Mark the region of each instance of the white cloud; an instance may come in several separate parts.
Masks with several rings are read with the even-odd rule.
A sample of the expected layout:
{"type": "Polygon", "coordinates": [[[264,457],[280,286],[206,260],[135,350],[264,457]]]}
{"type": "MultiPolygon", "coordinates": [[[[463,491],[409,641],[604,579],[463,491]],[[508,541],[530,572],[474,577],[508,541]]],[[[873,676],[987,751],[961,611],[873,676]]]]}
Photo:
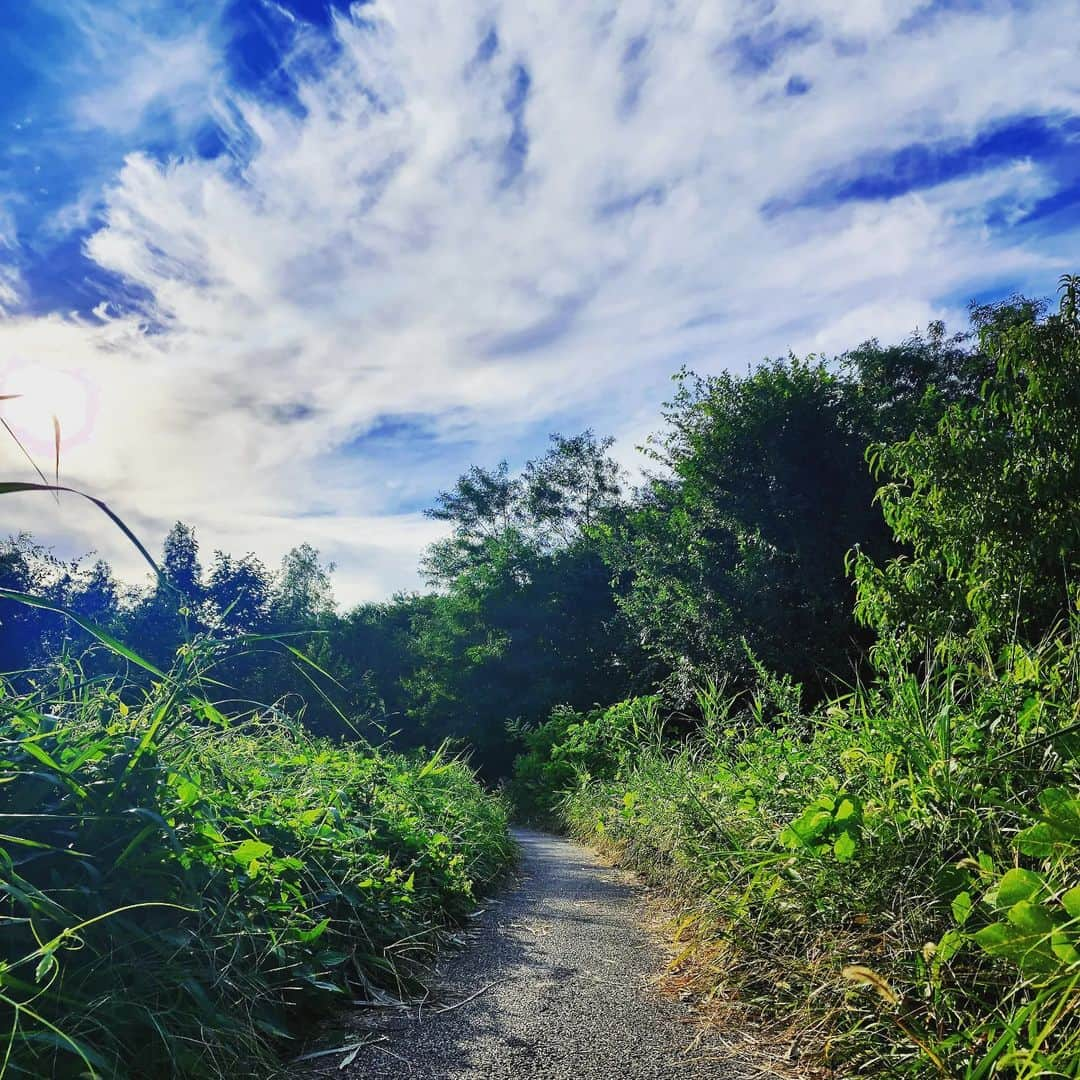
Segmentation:
{"type": "MultiPolygon", "coordinates": [[[[580,417],[602,430],[643,431],[682,361],[710,371],[787,350],[839,349],[872,334],[897,337],[943,312],[946,298],[1004,280],[1052,283],[1067,243],[1042,253],[986,225],[989,207],[1010,220],[1053,188],[1039,163],[1019,162],[916,194],[769,214],[761,209],[912,143],[965,138],[1001,119],[1080,112],[1075,60],[1080,29],[1047,8],[942,13],[911,35],[894,32],[920,5],[780,0],[769,17],[775,30],[819,20],[816,34],[771,39],[778,54],[755,76],[739,69],[735,36],[753,32],[756,4],[629,1],[554,10],[538,2],[379,0],[336,22],[337,53],[302,35],[295,64],[304,115],[215,86],[213,107],[256,147],[245,162],[171,161],[132,153],[105,196],[106,220],[88,246],[93,259],[150,293],[150,317],[114,316],[101,326],[54,318],[10,318],[0,326],[0,355],[85,372],[100,396],[94,435],[65,452],[70,478],[102,492],[156,536],[177,516],[196,524],[208,548],[254,549],[269,557],[309,537],[339,563],[338,586],[349,601],[410,583],[419,549],[435,535],[429,522],[392,504],[395,487],[433,492],[453,479],[439,457],[374,460],[346,449],[385,415],[421,417],[447,440],[469,434],[477,459],[520,455],[525,432],[580,417]],[[516,123],[507,108],[520,67],[528,71],[524,158],[507,150],[516,123]],[[486,63],[475,59],[482,39],[494,27],[499,47],[486,63]],[[811,87],[797,98],[782,91],[793,74],[811,87]],[[387,470],[410,469],[401,485],[387,470]]],[[[220,78],[208,36],[194,36],[179,51],[170,70],[152,49],[79,105],[99,123],[126,124],[150,103],[220,78]]],[[[52,533],[69,526],[83,542],[102,536],[86,515],[34,508],[26,521],[52,533]]]]}
{"type": "Polygon", "coordinates": [[[15,308],[18,304],[21,281],[15,258],[15,253],[17,246],[16,230],[14,220],[7,206],[0,202],[0,317],[4,316],[8,311],[15,308]]]}
{"type": "MultiPolygon", "coordinates": [[[[121,133],[133,131],[141,124],[148,108],[155,105],[168,108],[174,115],[195,123],[205,116],[209,106],[208,92],[217,78],[215,67],[216,56],[205,31],[198,31],[177,39],[144,37],[129,54],[129,60],[116,76],[83,96],[76,103],[76,117],[87,126],[121,133]]],[[[132,49],[132,42],[124,41],[125,49],[132,49]]]]}

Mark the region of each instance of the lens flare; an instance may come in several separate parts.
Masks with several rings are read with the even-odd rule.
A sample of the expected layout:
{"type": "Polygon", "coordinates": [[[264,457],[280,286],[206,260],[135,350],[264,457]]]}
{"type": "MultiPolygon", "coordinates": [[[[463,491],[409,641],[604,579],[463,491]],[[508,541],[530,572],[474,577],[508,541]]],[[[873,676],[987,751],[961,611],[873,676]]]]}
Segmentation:
{"type": "Polygon", "coordinates": [[[36,454],[51,454],[54,448],[54,416],[59,422],[63,447],[69,449],[91,437],[97,410],[97,393],[94,383],[85,372],[43,364],[19,363],[10,367],[0,380],[0,395],[19,395],[0,403],[0,414],[16,433],[27,449],[36,454]]]}

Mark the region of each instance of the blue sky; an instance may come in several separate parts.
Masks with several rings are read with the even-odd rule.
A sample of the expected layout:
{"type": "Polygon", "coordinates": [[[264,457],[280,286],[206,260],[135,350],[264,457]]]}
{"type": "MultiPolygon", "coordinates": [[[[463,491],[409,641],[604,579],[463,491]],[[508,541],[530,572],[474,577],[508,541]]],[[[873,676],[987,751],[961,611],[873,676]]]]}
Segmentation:
{"type": "MultiPolygon", "coordinates": [[[[964,0],[630,0],[554,5],[533,0],[372,0],[361,5],[317,0],[27,0],[0,15],[0,391],[27,394],[4,414],[47,448],[49,407],[61,410],[67,479],[107,496],[154,543],[177,517],[195,524],[206,545],[270,558],[308,538],[338,563],[337,590],[347,603],[414,584],[417,555],[438,531],[419,511],[470,462],[523,461],[556,429],[612,432],[629,467],[680,364],[711,372],[791,350],[833,354],[872,335],[895,339],[939,316],[960,326],[967,300],[1020,290],[1047,295],[1080,248],[1080,26],[1049,3],[964,0]]],[[[95,547],[136,572],[123,548],[82,508],[23,500],[7,519],[73,551],[95,547]]],[[[10,447],[5,472],[23,469],[10,447]]]]}

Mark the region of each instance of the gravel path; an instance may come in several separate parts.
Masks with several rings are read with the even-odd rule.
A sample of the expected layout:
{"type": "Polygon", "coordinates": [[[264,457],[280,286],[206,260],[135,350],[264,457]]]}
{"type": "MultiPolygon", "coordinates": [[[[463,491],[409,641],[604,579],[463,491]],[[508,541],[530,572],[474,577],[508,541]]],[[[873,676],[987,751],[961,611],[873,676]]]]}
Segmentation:
{"type": "Polygon", "coordinates": [[[663,999],[650,984],[664,962],[657,945],[642,927],[642,891],[630,877],[601,864],[591,852],[567,840],[525,830],[515,833],[523,852],[520,879],[479,918],[466,948],[446,961],[431,999],[420,1011],[360,1010],[345,1044],[371,1039],[343,1069],[344,1053],[313,1061],[304,1076],[433,1080],[469,1080],[538,1077],[571,1080],[653,1080],[657,1078],[749,1080],[765,1074],[692,1044],[696,1032],[686,1005],[663,999]]]}

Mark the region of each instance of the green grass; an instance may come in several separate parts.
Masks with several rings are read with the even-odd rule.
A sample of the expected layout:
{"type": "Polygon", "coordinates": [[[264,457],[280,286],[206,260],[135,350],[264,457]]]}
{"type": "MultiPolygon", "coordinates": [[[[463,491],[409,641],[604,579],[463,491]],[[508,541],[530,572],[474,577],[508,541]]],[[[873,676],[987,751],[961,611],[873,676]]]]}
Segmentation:
{"type": "Polygon", "coordinates": [[[918,678],[883,658],[883,674],[873,685],[808,716],[799,707],[797,687],[766,675],[753,701],[725,702],[713,687],[698,704],[703,723],[690,740],[648,740],[638,749],[622,748],[612,733],[629,730],[627,715],[636,709],[641,728],[657,713],[653,699],[587,715],[561,713],[547,730],[533,733],[513,791],[528,812],[553,807],[570,833],[600,847],[681,899],[682,967],[708,997],[732,1000],[792,1039],[802,1063],[827,1067],[840,1076],[1080,1077],[1080,792],[1075,735],[1078,652],[1063,638],[1034,651],[1013,650],[994,661],[972,650],[918,678]],[[563,784],[561,801],[544,782],[563,784]]]}
{"type": "Polygon", "coordinates": [[[407,992],[447,928],[467,914],[513,859],[504,804],[481,789],[468,766],[450,759],[413,760],[358,744],[339,745],[313,738],[295,719],[276,708],[249,708],[227,717],[203,693],[209,646],[185,647],[173,672],[142,687],[133,682],[83,679],[78,665],[61,666],[27,693],[0,692],[0,1076],[268,1076],[283,1054],[295,1053],[313,1015],[374,985],[407,992]]]}

